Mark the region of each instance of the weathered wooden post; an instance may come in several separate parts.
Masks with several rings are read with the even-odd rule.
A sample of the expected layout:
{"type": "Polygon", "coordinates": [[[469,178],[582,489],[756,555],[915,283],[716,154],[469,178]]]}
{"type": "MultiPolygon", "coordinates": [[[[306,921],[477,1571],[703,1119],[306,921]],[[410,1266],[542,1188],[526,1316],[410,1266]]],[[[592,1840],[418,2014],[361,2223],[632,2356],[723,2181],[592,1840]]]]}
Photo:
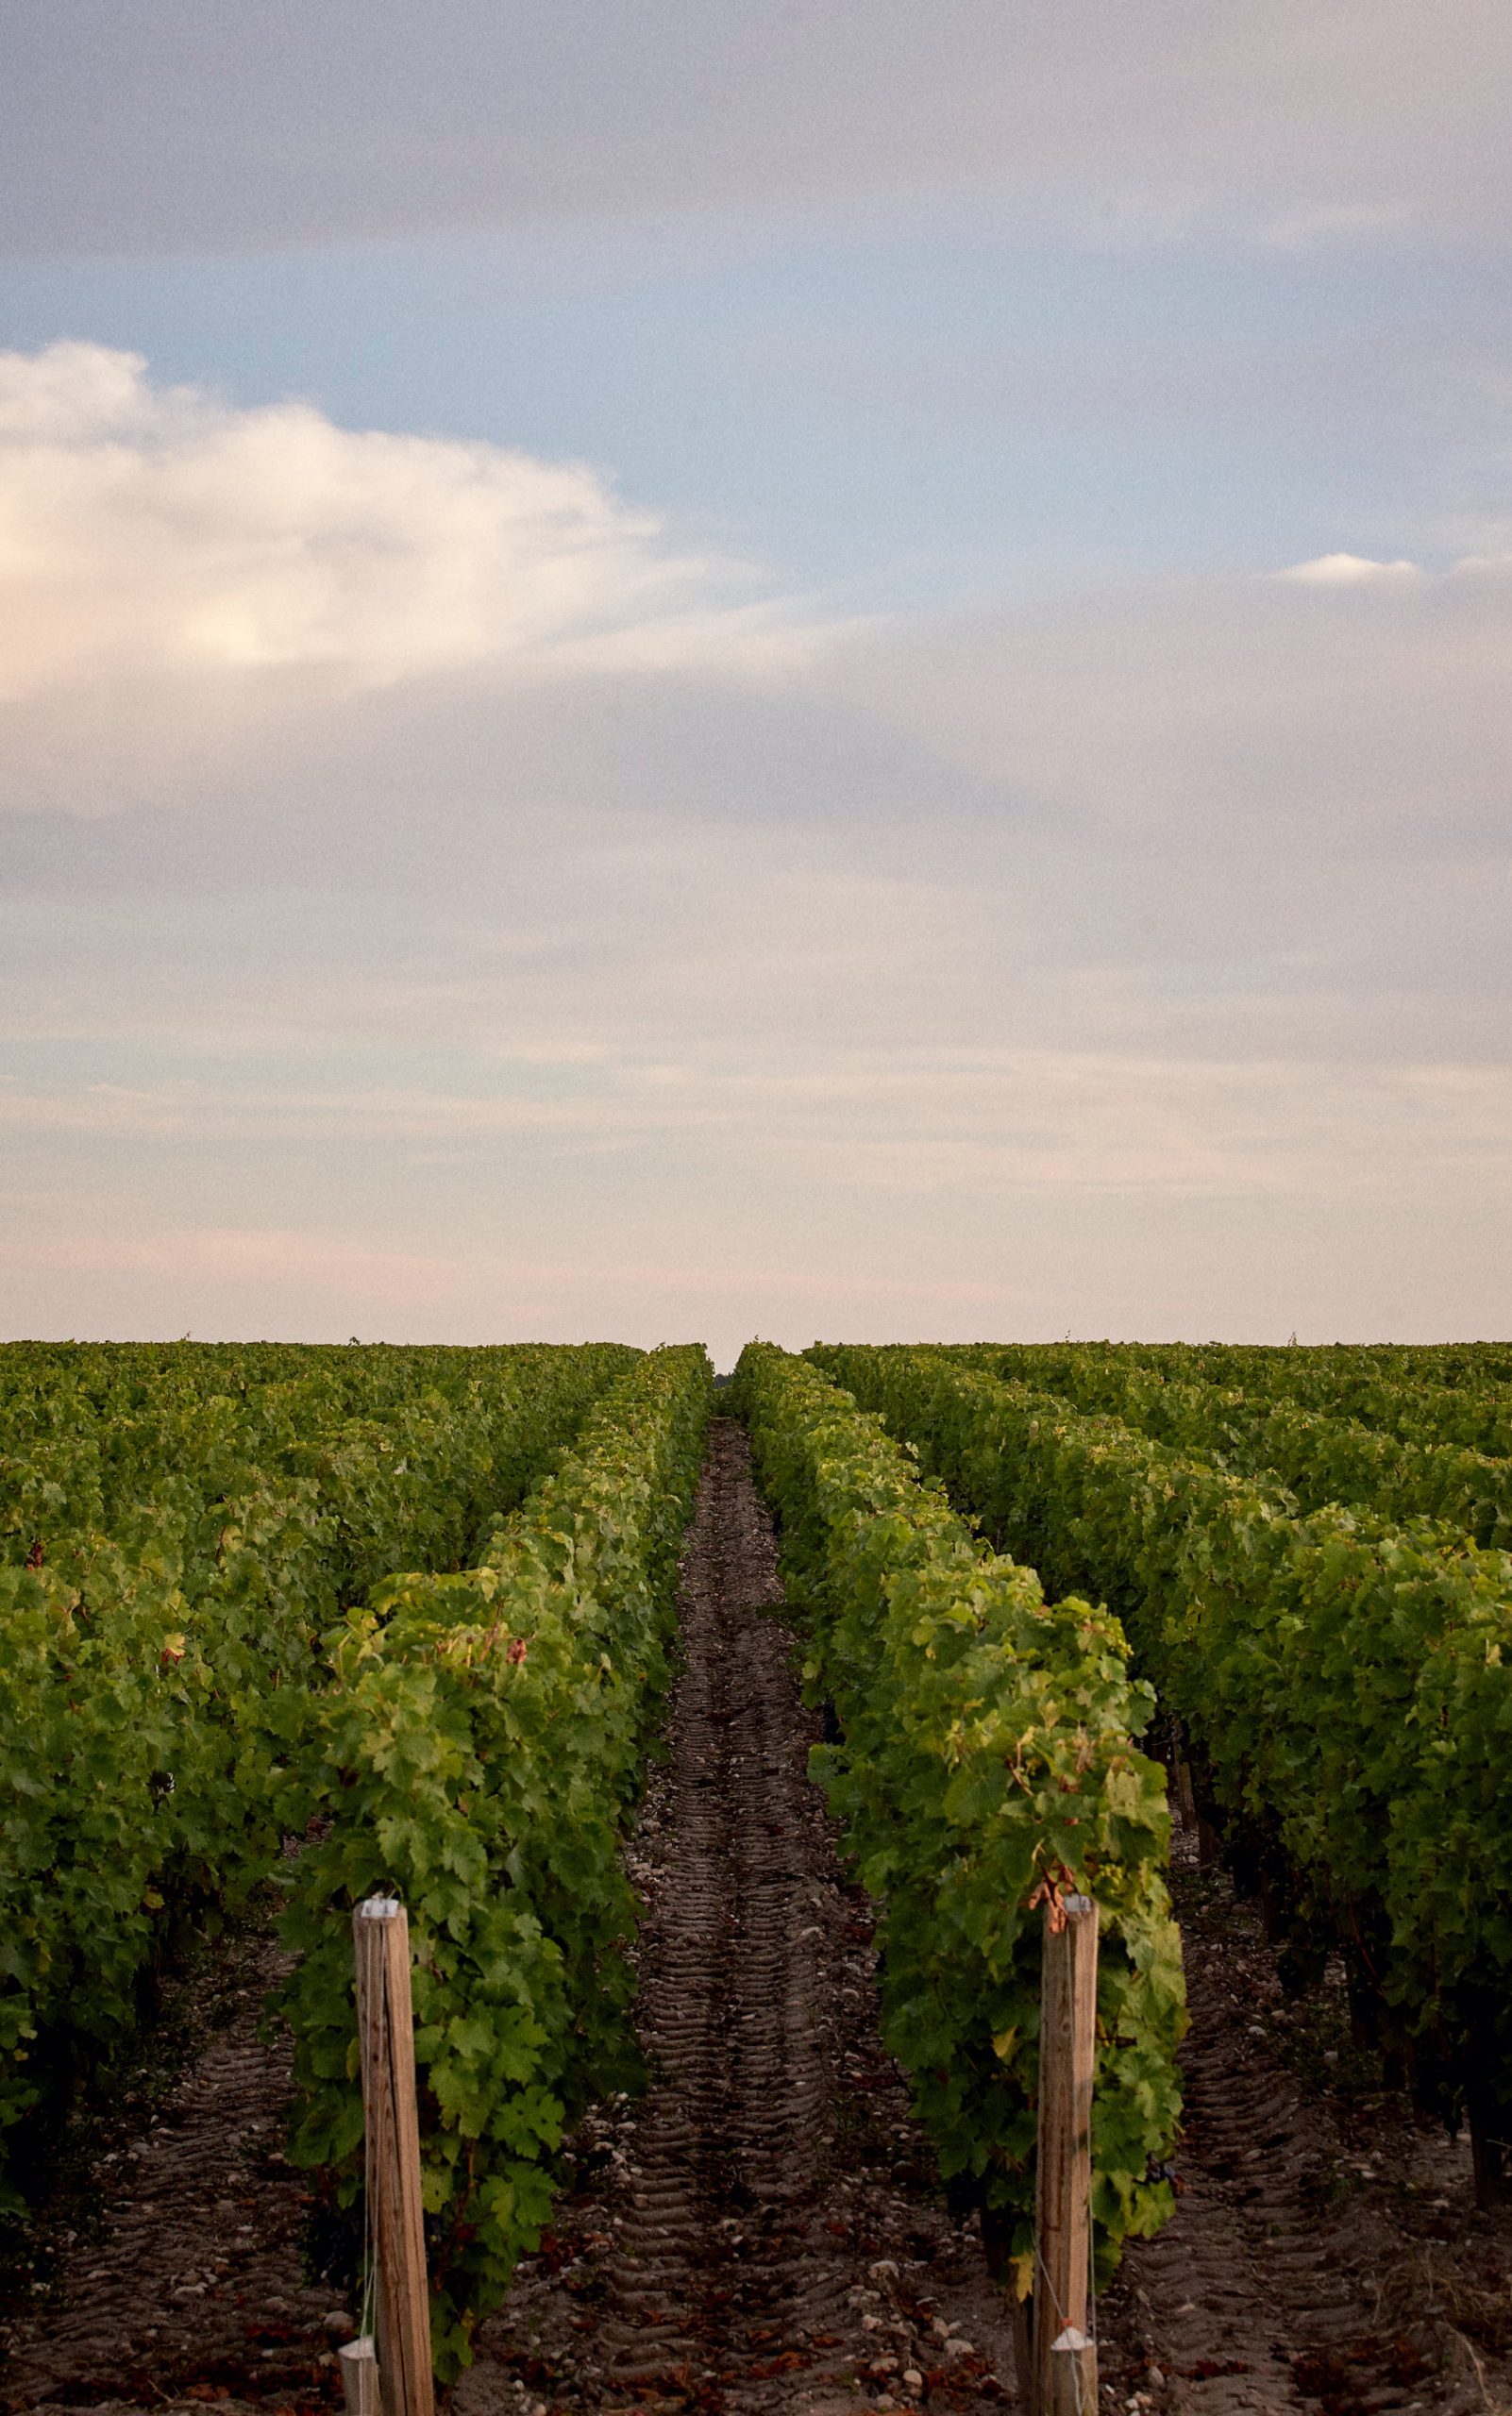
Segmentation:
{"type": "Polygon", "coordinates": [[[414,2068],[411,1968],[407,1913],[396,1900],[375,1896],[359,1904],[354,1914],[358,2014],[367,2147],[368,2224],[378,2280],[378,2367],[383,2416],[435,2416],[414,2068]]]}
{"type": "Polygon", "coordinates": [[[1098,2385],[1096,2342],[1088,2337],[1091,2236],[1090,2199],[1091,2173],[1090,2133],[1096,2023],[1098,1912],[1091,1899],[1074,1894],[1046,1906],[1040,2046],[1036,2206],[1036,2265],[1033,2285],[1033,2416],[1096,2416],[1098,2385]]]}
{"type": "Polygon", "coordinates": [[[363,2335],[343,2344],[338,2352],[346,2416],[381,2416],[381,2399],[378,2385],[378,2374],[374,2343],[370,2337],[363,2335]]]}

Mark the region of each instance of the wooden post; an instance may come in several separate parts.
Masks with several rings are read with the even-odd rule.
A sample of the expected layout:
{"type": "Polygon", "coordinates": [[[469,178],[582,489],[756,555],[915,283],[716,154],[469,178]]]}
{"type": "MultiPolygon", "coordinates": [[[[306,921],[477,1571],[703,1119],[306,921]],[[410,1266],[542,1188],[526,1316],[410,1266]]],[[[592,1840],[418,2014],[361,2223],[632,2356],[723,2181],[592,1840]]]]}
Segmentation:
{"type": "Polygon", "coordinates": [[[1050,2345],[1048,2416],[1097,2416],[1098,2376],[1096,2343],[1076,2326],[1067,2325],[1050,2345]]]}
{"type": "Polygon", "coordinates": [[[364,2335],[342,2344],[337,2354],[343,2380],[344,2401],[346,2416],[382,2416],[376,2355],[372,2339],[364,2335]]]}
{"type": "Polygon", "coordinates": [[[383,2416],[435,2416],[421,2187],[408,1921],[405,1908],[394,1899],[373,1897],[359,1904],[354,1914],[357,1988],[370,2199],[368,2219],[377,2268],[378,2363],[383,2416]]]}
{"type": "Polygon", "coordinates": [[[1033,2282],[1033,2416],[1095,2416],[1098,2391],[1096,2345],[1087,2336],[1091,2240],[1090,2203],[1090,2128],[1096,2025],[1098,1913],[1090,1898],[1072,1895],[1046,1907],[1040,2041],[1036,2213],[1036,2265],[1033,2282]]]}

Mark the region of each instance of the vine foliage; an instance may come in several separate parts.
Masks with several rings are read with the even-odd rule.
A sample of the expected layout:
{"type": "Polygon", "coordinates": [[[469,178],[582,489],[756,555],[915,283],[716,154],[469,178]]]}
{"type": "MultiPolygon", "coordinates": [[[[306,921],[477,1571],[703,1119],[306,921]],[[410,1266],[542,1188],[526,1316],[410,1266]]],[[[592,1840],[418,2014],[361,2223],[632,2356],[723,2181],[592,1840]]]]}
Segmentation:
{"type": "Polygon", "coordinates": [[[241,1907],[280,1865],[289,1778],[328,1669],[319,1636],[384,1573],[404,1566],[455,1567],[474,1556],[485,1515],[509,1508],[576,1430],[593,1400],[640,1355],[624,1348],[339,1351],[276,1346],[16,1346],[0,1351],[0,2144],[11,2197],[79,2085],[151,2003],[177,1938],[241,1907]]]}
{"type": "Polygon", "coordinates": [[[880,1421],[818,1370],[763,1343],[742,1353],[732,1397],[750,1428],[758,1478],[780,1520],[784,1579],[805,1626],[809,1697],[832,1703],[843,1738],[814,1756],[865,1888],[880,1900],[883,2038],[910,2073],[916,2106],[957,2201],[980,2205],[991,2255],[1023,2298],[1032,2285],[1042,1906],[1068,1891],[1093,1894],[1101,1915],[1092,2196],[1099,2266],[1107,2274],[1126,2236],[1153,2233],[1172,2211],[1170,2190],[1156,2169],[1171,2149],[1179,2106],[1174,2055],[1185,2020],[1180,1952],[1162,1875],[1169,1837],[1163,1772],[1134,1744],[1153,1707],[1150,1687],[1131,1678],[1118,1622],[1076,1597],[1048,1604],[1033,1571],[984,1549],[880,1421]]]}
{"type": "Polygon", "coordinates": [[[333,1680],[316,1704],[291,1817],[326,1832],[299,1856],[284,1937],[299,1959],[283,2003],[294,2034],[301,2110],[291,2153],[348,2207],[360,2192],[362,2118],[353,1988],[350,1911],[373,1892],[397,1892],[410,1917],[433,2340],[438,2374],[450,2378],[465,2364],[476,2322],[501,2298],[520,2254],[540,2241],[564,2129],[592,2095],[628,2085],[637,2068],[623,2014],[633,1987],[624,1950],[634,1930],[635,1902],[617,1853],[669,1677],[679,1554],[697,1484],[713,1377],[701,1347],[647,1353],[592,1409],[574,1446],[496,1534],[478,1567],[454,1575],[392,1577],[326,1641],[333,1680]]]}
{"type": "Polygon", "coordinates": [[[1171,1449],[1107,1416],[1088,1416],[1056,1394],[983,1374],[941,1351],[817,1349],[813,1357],[917,1446],[924,1462],[1007,1548],[1033,1557],[1050,1585],[1087,1587],[1120,1613],[1165,1705],[1183,1720],[1237,1876],[1260,1889],[1279,1938],[1316,1969],[1330,1947],[1344,1956],[1357,2022],[1377,2038],[1424,2106],[1455,2122],[1468,2111],[1480,2155],[1506,2137],[1512,2115],[1512,1891],[1504,1851],[1512,1818],[1512,1554],[1477,1548],[1456,1528],[1333,1504],[1304,1512],[1275,1477],[1241,1474],[1211,1454],[1171,1449]]]}

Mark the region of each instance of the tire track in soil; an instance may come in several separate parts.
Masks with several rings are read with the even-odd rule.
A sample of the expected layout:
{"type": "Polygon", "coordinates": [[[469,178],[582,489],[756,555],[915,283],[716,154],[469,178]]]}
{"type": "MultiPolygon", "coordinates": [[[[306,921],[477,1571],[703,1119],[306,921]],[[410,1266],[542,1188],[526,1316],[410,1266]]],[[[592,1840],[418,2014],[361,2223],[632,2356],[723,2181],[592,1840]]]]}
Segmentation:
{"type": "Polygon", "coordinates": [[[260,2034],[260,2003],[287,1966],[265,1936],[222,1955],[200,1979],[201,2015],[217,2032],[167,2094],[144,2129],[108,2156],[98,2173],[98,2227],[85,2223],[63,2253],[39,2312],[10,2328],[0,2383],[0,2405],[11,2411],[172,2404],[193,2391],[196,2399],[272,2408],[311,2406],[333,2390],[325,2315],[336,2307],[329,2284],[311,2286],[300,2262],[309,2190],[281,2154],[291,2103],[288,2038],[269,2043],[260,2034]]]}
{"type": "Polygon", "coordinates": [[[1105,2392],[1129,2407],[1225,2416],[1259,2409],[1359,2416],[1412,2408],[1462,2416],[1491,2404],[1415,2266],[1411,2221],[1400,2220],[1405,2197],[1369,2187],[1385,2160],[1395,2185],[1453,2190],[1453,2217],[1439,2231],[1462,2232],[1470,2217],[1469,2156],[1391,2100],[1373,2128],[1299,2079],[1276,2038],[1287,2016],[1272,1958],[1252,1914],[1232,1903],[1226,1882],[1203,1884],[1172,1872],[1183,1928],[1191,2028],[1182,2053],[1185,2109],[1176,2162],[1177,2215],[1153,2242],[1134,2242],[1100,2312],[1105,2392]]]}
{"type": "Polygon", "coordinates": [[[716,1419],[683,1566],[680,1609],[685,1653],[668,1737],[669,1760],[651,1784],[630,1865],[648,1906],[639,1945],[638,2020],[652,2079],[646,2096],[601,2109],[577,2141],[580,2180],[541,2256],[523,2262],[507,2306],[479,2333],[478,2360],[455,2391],[455,2416],[495,2416],[502,2409],[700,2410],[700,2416],[825,2416],[929,2402],[966,2412],[1002,2405],[1013,2386],[1009,2331],[976,2240],[945,2216],[900,2077],[877,2042],[873,1947],[864,1902],[845,1882],[820,1795],[805,1772],[819,1723],[799,1703],[793,1633],[774,1615],[782,1602],[771,1526],[751,1485],[746,1435],[731,1420],[716,1419]]]}

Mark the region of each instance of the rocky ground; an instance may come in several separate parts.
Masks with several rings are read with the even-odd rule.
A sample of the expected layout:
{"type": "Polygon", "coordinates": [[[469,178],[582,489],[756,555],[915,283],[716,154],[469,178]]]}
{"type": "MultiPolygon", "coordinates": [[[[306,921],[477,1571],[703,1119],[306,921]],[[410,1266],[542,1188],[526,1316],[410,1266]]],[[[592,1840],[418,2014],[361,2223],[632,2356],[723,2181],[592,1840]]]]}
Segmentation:
{"type": "Polygon", "coordinates": [[[1352,2046],[1341,1970],[1302,2002],[1285,2001],[1254,1909],[1235,1903],[1226,1877],[1200,1874],[1189,1862],[1172,1875],[1183,1937],[1192,2025],[1184,2051],[1184,2107],[1176,2218],[1156,2241],[1135,2246],[1101,2313],[1112,2349],[1103,2369],[1125,2399],[1213,2416],[1252,2408],[1315,2408],[1331,2416],[1391,2409],[1484,2410],[1512,2406],[1512,2223],[1474,2211],[1469,2139],[1452,2140],[1381,2087],[1378,2060],[1352,2046]]]}
{"type": "Polygon", "coordinates": [[[52,2198],[10,2270],[0,2395],[9,2409],[235,2398],[286,2408],[317,2402],[335,2387],[331,2291],[310,2283],[302,2253],[310,2194],[281,2154],[290,2097],[287,2046],[262,2038],[261,2003],[280,1973],[279,1957],[268,1936],[250,1933],[227,1940],[185,1980],[172,2010],[183,2068],[166,2075],[157,2061],[130,2070],[112,2109],[68,2144],[52,2198]]]}

